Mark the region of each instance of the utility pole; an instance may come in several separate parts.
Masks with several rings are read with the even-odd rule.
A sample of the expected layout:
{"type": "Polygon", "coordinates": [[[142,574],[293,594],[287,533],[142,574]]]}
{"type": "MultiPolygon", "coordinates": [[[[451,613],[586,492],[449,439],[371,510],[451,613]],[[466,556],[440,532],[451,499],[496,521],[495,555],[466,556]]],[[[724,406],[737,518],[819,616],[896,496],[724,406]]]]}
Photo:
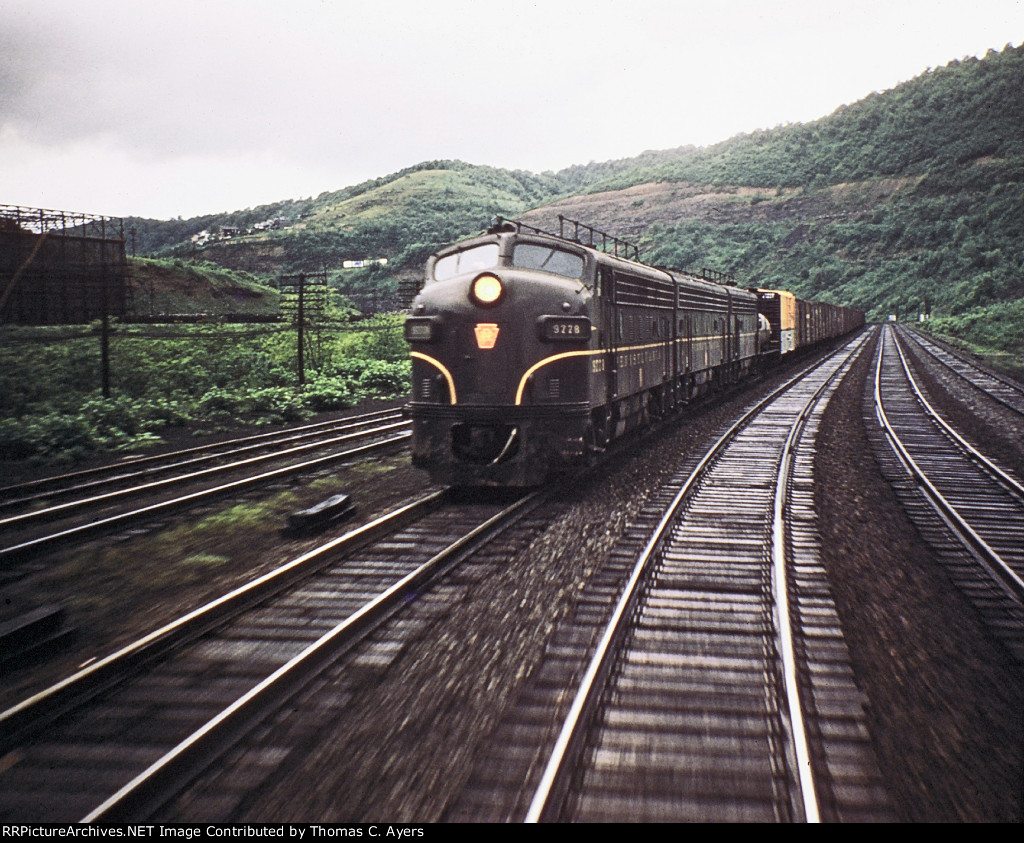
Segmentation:
{"type": "MultiPolygon", "coordinates": [[[[110,375],[109,344],[110,340],[109,317],[110,304],[109,299],[109,291],[110,269],[107,257],[106,222],[104,218],[101,222],[101,239],[100,243],[101,257],[100,273],[101,277],[101,304],[102,308],[101,329],[101,376],[102,394],[104,399],[110,399],[110,375]]],[[[123,249],[123,225],[122,223],[121,236],[121,243],[123,249]]]]}
{"type": "Polygon", "coordinates": [[[297,379],[300,386],[305,384],[305,351],[307,328],[311,326],[315,330],[325,313],[328,294],[326,277],[326,273],[314,273],[310,276],[303,272],[296,275],[279,276],[277,285],[282,294],[282,310],[290,317],[289,321],[295,326],[297,341],[297,379]]]}
{"type": "Polygon", "coordinates": [[[304,273],[300,273],[298,280],[297,326],[298,382],[301,387],[305,382],[304,375],[304,327],[305,315],[304,310],[305,288],[305,277],[304,273]]]}

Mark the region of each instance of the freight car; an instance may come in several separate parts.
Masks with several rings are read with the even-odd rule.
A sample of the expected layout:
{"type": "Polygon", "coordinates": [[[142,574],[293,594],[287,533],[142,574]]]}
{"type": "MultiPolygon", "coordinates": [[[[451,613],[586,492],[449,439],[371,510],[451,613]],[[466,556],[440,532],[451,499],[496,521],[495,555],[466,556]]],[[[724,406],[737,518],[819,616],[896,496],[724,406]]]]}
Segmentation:
{"type": "Polygon", "coordinates": [[[487,232],[439,251],[427,261],[425,283],[404,326],[412,357],[412,394],[408,409],[413,427],[413,462],[445,485],[537,485],[553,472],[586,463],[614,439],[672,411],[709,390],[746,379],[778,342],[782,325],[792,326],[794,350],[840,328],[828,309],[806,308],[787,292],[748,290],[639,263],[636,247],[577,222],[561,218],[558,235],[499,217],[487,232]],[[767,291],[784,298],[794,313],[771,321],[771,300],[762,297],[767,291]]]}
{"type": "Polygon", "coordinates": [[[864,315],[861,310],[819,302],[803,301],[789,291],[758,289],[758,309],[768,320],[771,330],[770,339],[762,348],[762,353],[769,355],[783,355],[793,351],[815,345],[825,340],[845,335],[864,325],[864,315]]]}

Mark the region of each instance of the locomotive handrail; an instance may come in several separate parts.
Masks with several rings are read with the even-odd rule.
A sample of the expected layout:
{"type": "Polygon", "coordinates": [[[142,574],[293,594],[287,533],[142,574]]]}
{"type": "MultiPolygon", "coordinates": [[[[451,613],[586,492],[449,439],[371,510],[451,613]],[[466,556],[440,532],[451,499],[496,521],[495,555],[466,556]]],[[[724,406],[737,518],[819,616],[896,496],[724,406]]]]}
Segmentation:
{"type": "Polygon", "coordinates": [[[669,273],[687,275],[724,286],[739,286],[737,279],[730,273],[703,267],[699,272],[695,270],[677,270],[643,262],[639,256],[639,246],[622,238],[617,237],[580,221],[558,214],[559,230],[557,234],[518,220],[509,219],[499,215],[494,216],[491,221],[490,232],[502,231],[506,226],[512,226],[518,232],[523,230],[540,235],[553,237],[598,249],[594,237],[601,237],[600,251],[608,253],[608,241],[612,242],[612,254],[619,258],[619,246],[623,248],[625,258],[655,269],[661,269],[669,273]],[[565,230],[566,223],[573,226],[572,237],[566,235],[565,230]],[[580,234],[581,229],[589,235],[586,243],[581,239],[580,234]]]}
{"type": "Polygon", "coordinates": [[[633,254],[633,260],[640,263],[639,252],[639,247],[635,244],[610,234],[580,221],[571,219],[559,214],[559,230],[557,234],[523,222],[519,220],[513,220],[497,215],[492,219],[490,231],[498,231],[503,229],[506,224],[514,226],[517,232],[524,230],[537,234],[553,237],[597,249],[594,238],[601,237],[601,251],[607,252],[607,246],[609,239],[613,245],[613,254],[618,258],[620,244],[627,260],[631,249],[633,254]],[[565,236],[565,224],[571,224],[573,228],[573,237],[565,236]],[[589,235],[588,242],[584,243],[580,236],[581,228],[589,235]]]}
{"type": "Polygon", "coordinates": [[[514,220],[506,218],[500,215],[496,215],[492,218],[489,231],[494,232],[505,230],[505,226],[513,226],[517,232],[524,229],[530,232],[546,236],[555,237],[560,236],[550,232],[539,228],[518,220],[514,220]]]}
{"type": "Polygon", "coordinates": [[[706,268],[701,269],[700,277],[706,280],[718,283],[724,286],[737,286],[737,280],[732,274],[712,269],[706,268]]]}
{"type": "Polygon", "coordinates": [[[559,214],[559,236],[565,239],[569,239],[582,244],[579,234],[581,228],[589,233],[589,247],[595,248],[594,235],[602,237],[602,251],[607,252],[607,242],[611,238],[615,256],[618,256],[619,244],[623,246],[627,260],[629,256],[629,251],[633,250],[633,259],[639,262],[639,246],[609,234],[577,220],[570,219],[559,214]],[[572,238],[565,237],[563,232],[565,223],[573,224],[574,234],[572,238]]]}

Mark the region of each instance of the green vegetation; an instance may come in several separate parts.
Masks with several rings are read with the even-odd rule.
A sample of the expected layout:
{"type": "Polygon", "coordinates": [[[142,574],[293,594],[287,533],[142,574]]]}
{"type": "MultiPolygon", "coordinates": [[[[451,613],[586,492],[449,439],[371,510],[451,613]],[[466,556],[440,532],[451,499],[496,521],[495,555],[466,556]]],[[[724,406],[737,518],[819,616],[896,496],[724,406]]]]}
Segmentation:
{"type": "Polygon", "coordinates": [[[892,314],[915,321],[921,312],[937,318],[934,327],[984,349],[1024,360],[1024,111],[1024,47],[1009,47],[980,59],[954,61],[888,91],[872,95],[812,124],[781,127],[738,137],[704,150],[687,149],[652,156],[634,169],[617,162],[574,173],[578,189],[596,192],[661,181],[696,184],[715,198],[713,213],[695,214],[677,223],[649,225],[641,238],[646,261],[684,268],[708,266],[730,273],[752,285],[784,287],[806,297],[857,305],[876,321],[892,314]],[[736,191],[737,185],[764,189],[736,191]]]}
{"type": "MultiPolygon", "coordinates": [[[[335,192],[192,220],[127,220],[138,251],[159,257],[133,261],[135,312],[278,313],[280,297],[266,282],[283,274],[327,271],[337,322],[357,308],[367,312],[398,310],[404,288],[417,285],[425,258],[439,246],[480,231],[495,213],[550,221],[559,211],[641,243],[644,260],[683,269],[707,267],[731,273],[745,284],[793,289],[798,295],[863,307],[871,319],[933,317],[925,326],[982,350],[999,353],[1024,366],[1024,69],[1024,47],[1008,47],[983,58],[955,61],[809,123],[750,133],[704,149],[686,147],[538,175],[436,160],[335,192]],[[233,226],[250,233],[197,246],[191,236],[233,226]],[[344,271],[343,260],[387,258],[388,265],[344,271]]],[[[113,395],[108,402],[99,397],[99,342],[95,335],[50,342],[61,331],[4,329],[0,358],[0,390],[6,399],[0,424],[0,452],[7,457],[61,458],[146,444],[174,424],[214,429],[242,420],[262,423],[303,418],[311,412],[341,407],[367,394],[390,395],[404,393],[408,376],[407,351],[393,318],[356,334],[323,329],[307,338],[307,386],[296,388],[294,333],[282,327],[207,330],[174,327],[174,336],[154,337],[156,330],[119,327],[112,344],[113,395]]]]}
{"type": "Polygon", "coordinates": [[[1021,327],[1024,323],[1024,299],[975,308],[954,316],[935,318],[919,326],[973,353],[986,358],[988,363],[1024,381],[1024,355],[1021,351],[1022,342],[1021,327]]]}
{"type": "Polygon", "coordinates": [[[931,70],[891,90],[872,94],[857,103],[840,107],[832,115],[812,123],[788,125],[741,135],[704,149],[690,147],[618,161],[561,172],[574,192],[618,189],[647,182],[674,181],[702,184],[817,188],[885,176],[926,175],[948,186],[962,186],[960,169],[983,159],[1009,174],[1019,176],[1024,147],[1024,47],[1007,46],[1001,53],[991,49],[984,59],[968,58],[931,70]]]}
{"type": "MultiPolygon", "coordinates": [[[[430,161],[377,180],[305,200],[190,221],[136,222],[168,254],[187,251],[183,235],[214,224],[238,226],[279,213],[292,217],[287,228],[211,244],[200,252],[207,260],[266,273],[338,267],[343,259],[388,258],[388,267],[333,273],[332,285],[364,309],[393,309],[401,304],[400,285],[415,285],[426,256],[438,246],[483,229],[492,214],[554,216],[556,199],[576,196],[572,208],[584,221],[640,241],[648,261],[684,268],[710,267],[731,273],[745,283],[790,288],[803,295],[862,306],[874,319],[928,313],[946,319],[1024,299],[1024,46],[1007,48],[935,68],[886,92],[875,93],[820,120],[745,134],[707,148],[684,147],[537,175],[479,167],[455,161],[430,161]],[[666,211],[635,193],[639,185],[672,185],[706,201],[666,211]],[[623,219],[634,221],[624,232],[623,219]]],[[[1021,355],[1024,327],[1012,306],[1004,312],[1013,327],[983,339],[1021,355]]]]}
{"type": "MultiPolygon", "coordinates": [[[[431,161],[361,185],[323,194],[304,204],[300,216],[291,217],[283,228],[210,243],[196,253],[212,261],[238,268],[258,266],[265,275],[318,271],[323,267],[338,268],[343,261],[384,258],[397,267],[419,266],[438,247],[482,228],[495,213],[515,214],[560,192],[556,178],[468,164],[457,161],[431,161]]],[[[160,243],[155,252],[181,256],[193,253],[193,245],[182,242],[180,220],[166,226],[151,221],[133,220],[147,231],[147,243],[160,243]]],[[[266,206],[257,213],[246,211],[217,217],[217,224],[247,228],[247,221],[281,206],[266,206]]],[[[189,236],[211,226],[211,217],[193,219],[189,236]]]]}
{"type": "Polygon", "coordinates": [[[681,267],[709,266],[726,271],[753,285],[791,289],[803,297],[857,305],[865,309],[870,319],[881,320],[890,314],[917,319],[919,313],[955,316],[977,307],[1024,298],[1024,178],[1017,182],[992,184],[980,197],[959,192],[940,196],[921,195],[922,182],[913,182],[878,203],[857,205],[831,219],[805,218],[786,210],[798,200],[786,197],[761,200],[777,212],[741,215],[739,221],[714,224],[690,219],[670,226],[653,226],[643,240],[646,259],[659,264],[681,267]]]}
{"type": "Polygon", "coordinates": [[[241,423],[266,424],[304,420],[315,412],[345,408],[364,398],[404,395],[408,390],[409,365],[399,317],[381,316],[348,330],[311,330],[307,336],[304,386],[298,387],[295,332],[286,329],[174,326],[173,332],[118,325],[111,342],[111,399],[101,398],[100,343],[96,334],[67,339],[67,329],[5,329],[6,342],[0,349],[0,392],[8,397],[0,421],[0,458],[54,461],[81,458],[97,451],[128,450],[156,442],[167,428],[187,426],[198,431],[218,430],[241,423]]]}
{"type": "Polygon", "coordinates": [[[280,293],[269,285],[267,280],[251,273],[233,270],[209,261],[184,260],[180,258],[130,258],[129,263],[132,281],[133,312],[137,314],[206,313],[212,314],[239,313],[277,313],[280,307],[280,293]]]}

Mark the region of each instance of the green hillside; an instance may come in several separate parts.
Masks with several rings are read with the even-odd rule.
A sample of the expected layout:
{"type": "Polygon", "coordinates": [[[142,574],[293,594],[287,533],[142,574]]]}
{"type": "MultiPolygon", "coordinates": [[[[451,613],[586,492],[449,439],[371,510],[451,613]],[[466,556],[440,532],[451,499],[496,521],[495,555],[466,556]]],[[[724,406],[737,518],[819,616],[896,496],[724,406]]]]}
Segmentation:
{"type": "Polygon", "coordinates": [[[280,293],[249,273],[238,272],[213,263],[165,259],[131,258],[130,263],[133,312],[140,315],[185,313],[232,314],[254,314],[277,313],[280,308],[280,293]]]}
{"type": "Polygon", "coordinates": [[[270,279],[283,274],[327,270],[333,287],[360,303],[394,307],[399,300],[399,285],[416,286],[426,257],[441,246],[480,228],[493,214],[516,215],[558,193],[558,182],[554,177],[475,166],[456,161],[427,162],[386,177],[300,202],[275,204],[222,216],[197,218],[189,225],[177,220],[166,223],[131,219],[155,254],[213,262],[270,279]],[[343,262],[382,259],[386,259],[390,269],[342,270],[343,262]],[[202,245],[181,241],[185,232],[191,237],[205,231],[213,236],[202,245]],[[257,222],[279,218],[283,221],[270,230],[252,231],[257,222]],[[221,239],[218,233],[227,227],[251,233],[221,239]]]}
{"type": "Polygon", "coordinates": [[[1024,148],[1024,45],[1016,48],[1008,46],[1000,53],[991,50],[984,59],[970,58],[933,69],[889,91],[874,93],[856,103],[840,107],[832,115],[812,123],[789,125],[742,135],[705,149],[688,148],[640,157],[632,167],[625,161],[574,169],[563,174],[579,190],[605,190],[654,181],[681,181],[719,185],[742,185],[762,187],[818,187],[887,176],[929,175],[932,188],[945,189],[969,184],[956,176],[959,169],[983,159],[1002,176],[1018,175],[1024,148]]]}
{"type": "Polygon", "coordinates": [[[714,267],[752,284],[790,288],[802,295],[861,306],[875,319],[931,313],[937,328],[983,345],[1020,351],[1024,319],[1024,46],[952,63],[843,108],[820,120],[742,135],[708,148],[686,147],[538,175],[448,161],[428,162],[392,175],[321,196],[190,221],[133,221],[148,251],[194,257],[266,276],[326,268],[335,286],[355,295],[371,295],[374,306],[398,306],[400,282],[416,280],[426,256],[438,246],[481,229],[492,215],[521,216],[546,227],[560,212],[640,242],[646,261],[682,268],[714,267]],[[201,230],[227,226],[245,230],[275,216],[286,220],[278,227],[195,246],[188,239],[201,230]],[[342,261],[387,258],[387,267],[342,271],[342,261]]]}
{"type": "Polygon", "coordinates": [[[1024,47],[1008,48],[983,58],[952,62],[884,93],[876,93],[821,120],[741,136],[709,148],[679,150],[631,169],[620,161],[572,172],[578,195],[532,215],[551,220],[556,212],[601,219],[647,247],[646,260],[675,267],[712,266],[762,286],[786,286],[805,296],[860,305],[876,319],[892,314],[915,318],[922,312],[942,317],[942,328],[999,346],[1019,340],[1024,293],[1024,47]],[[988,321],[994,326],[980,335],[977,328],[988,321]]]}

